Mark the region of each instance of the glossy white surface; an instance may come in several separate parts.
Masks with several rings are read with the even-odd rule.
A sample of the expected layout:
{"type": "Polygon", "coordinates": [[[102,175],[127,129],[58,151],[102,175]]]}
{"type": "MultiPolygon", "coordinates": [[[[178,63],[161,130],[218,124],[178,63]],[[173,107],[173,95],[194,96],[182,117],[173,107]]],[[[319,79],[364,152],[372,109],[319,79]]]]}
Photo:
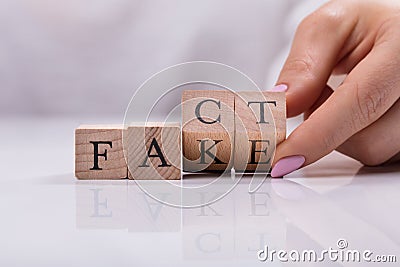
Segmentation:
{"type": "MultiPolygon", "coordinates": [[[[74,159],[73,130],[80,122],[91,123],[98,121],[89,118],[80,120],[52,118],[2,118],[0,136],[3,142],[0,156],[2,171],[0,182],[0,266],[202,266],[248,266],[259,265],[280,266],[279,262],[258,262],[256,252],[265,245],[279,249],[314,249],[318,251],[335,246],[338,238],[346,238],[350,249],[369,249],[377,254],[397,255],[397,263],[386,263],[381,266],[397,266],[400,259],[399,209],[400,205],[400,166],[373,168],[363,167],[358,163],[337,153],[333,153],[317,163],[281,179],[268,179],[256,193],[248,194],[249,179],[243,178],[238,186],[223,199],[207,207],[195,209],[177,209],[160,204],[145,196],[133,181],[78,181],[73,176],[74,159]]],[[[325,262],[317,266],[353,266],[355,263],[325,262]]],[[[101,122],[120,122],[114,119],[103,118],[101,122]]],[[[195,183],[197,179],[186,179],[185,184],[195,183]]],[[[375,266],[363,263],[356,266],[375,266]]],[[[314,266],[310,262],[302,266],[314,266]]]]}

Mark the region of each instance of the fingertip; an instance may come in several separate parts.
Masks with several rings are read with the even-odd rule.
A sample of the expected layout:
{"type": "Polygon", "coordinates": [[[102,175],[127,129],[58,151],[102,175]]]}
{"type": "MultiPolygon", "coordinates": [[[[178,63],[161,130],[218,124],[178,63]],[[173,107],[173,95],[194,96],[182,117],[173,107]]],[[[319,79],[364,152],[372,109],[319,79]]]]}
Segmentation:
{"type": "Polygon", "coordinates": [[[277,84],[277,85],[268,91],[273,92],[286,92],[288,88],[289,87],[285,84],[277,84]]]}
{"type": "Polygon", "coordinates": [[[271,172],[271,177],[275,178],[284,176],[297,170],[302,167],[306,160],[304,156],[302,155],[294,155],[290,156],[287,156],[282,158],[277,161],[273,168],[271,172]]]}
{"type": "Polygon", "coordinates": [[[286,92],[286,99],[287,117],[289,118],[297,116],[301,114],[310,108],[315,102],[318,98],[319,92],[311,92],[306,90],[302,90],[294,87],[293,85],[292,87],[288,87],[287,91],[286,92]]]}

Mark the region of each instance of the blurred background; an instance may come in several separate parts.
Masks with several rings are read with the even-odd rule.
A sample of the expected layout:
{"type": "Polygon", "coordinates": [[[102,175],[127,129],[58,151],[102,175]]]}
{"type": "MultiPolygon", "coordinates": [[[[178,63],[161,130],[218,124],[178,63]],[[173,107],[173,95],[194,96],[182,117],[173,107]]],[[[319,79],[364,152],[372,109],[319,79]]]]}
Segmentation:
{"type": "Polygon", "coordinates": [[[156,0],[89,0],[85,1],[71,0],[0,0],[0,87],[2,93],[0,99],[0,115],[64,116],[75,117],[104,115],[122,118],[130,99],[137,88],[153,74],[169,66],[188,61],[201,60],[220,62],[236,68],[245,73],[263,90],[272,87],[288,52],[291,40],[297,25],[303,17],[317,8],[323,1],[287,0],[280,1],[270,0],[204,0],[200,1],[156,0]]]}

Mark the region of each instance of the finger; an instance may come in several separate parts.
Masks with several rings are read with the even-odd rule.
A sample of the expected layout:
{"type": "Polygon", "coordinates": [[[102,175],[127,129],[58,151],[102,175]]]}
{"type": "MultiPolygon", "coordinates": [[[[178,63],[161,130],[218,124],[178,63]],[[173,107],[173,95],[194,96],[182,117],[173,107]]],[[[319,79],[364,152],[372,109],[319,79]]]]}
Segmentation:
{"type": "Polygon", "coordinates": [[[397,154],[386,162],[384,163],[389,164],[400,162],[400,152],[397,154]]]}
{"type": "MultiPolygon", "coordinates": [[[[372,166],[380,165],[389,161],[396,162],[396,155],[400,150],[400,143],[398,140],[400,129],[400,125],[398,121],[400,118],[400,100],[398,100],[381,118],[369,126],[354,135],[337,148],[338,151],[348,156],[358,160],[365,165],[372,166]]],[[[334,91],[330,87],[326,86],[318,99],[311,108],[304,113],[304,118],[305,120],[320,106],[327,100],[334,91]]]]}
{"type": "MultiPolygon", "coordinates": [[[[310,108],[312,104],[316,101],[327,82],[333,69],[340,59],[339,56],[344,51],[341,51],[357,22],[357,16],[354,14],[347,14],[349,9],[344,6],[344,4],[339,5],[334,2],[329,2],[302,21],[298,28],[294,38],[291,50],[278,79],[277,84],[285,84],[288,86],[287,95],[287,102],[288,116],[291,117],[299,114],[310,108]]],[[[352,48],[349,44],[348,49],[352,48]]]]}
{"type": "Polygon", "coordinates": [[[308,119],[311,114],[318,108],[332,95],[334,91],[328,86],[326,86],[321,93],[319,97],[316,101],[308,110],[304,112],[304,120],[308,119]]]}
{"type": "Polygon", "coordinates": [[[374,166],[382,164],[393,158],[395,159],[396,154],[400,152],[400,142],[399,138],[400,128],[400,100],[398,100],[381,118],[369,126],[349,138],[346,142],[339,146],[337,150],[342,153],[358,160],[365,165],[374,166]]]}
{"type": "Polygon", "coordinates": [[[393,52],[393,47],[385,47],[385,43],[372,51],[347,77],[343,84],[305,121],[283,142],[277,148],[271,176],[282,176],[300,167],[312,163],[331,152],[353,135],[374,122],[380,117],[396,102],[400,95],[398,88],[400,84],[400,78],[397,73],[400,65],[395,58],[397,51],[393,52]]]}
{"type": "Polygon", "coordinates": [[[350,72],[370,51],[372,49],[373,41],[373,35],[368,35],[364,40],[360,41],[359,45],[353,49],[348,52],[349,53],[341,58],[341,59],[334,68],[332,74],[339,75],[346,74],[350,72]]]}

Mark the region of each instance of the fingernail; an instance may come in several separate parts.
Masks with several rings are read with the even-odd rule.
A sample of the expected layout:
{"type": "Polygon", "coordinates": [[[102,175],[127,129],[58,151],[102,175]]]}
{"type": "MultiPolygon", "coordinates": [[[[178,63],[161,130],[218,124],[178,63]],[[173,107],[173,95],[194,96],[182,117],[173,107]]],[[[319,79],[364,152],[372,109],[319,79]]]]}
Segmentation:
{"type": "Polygon", "coordinates": [[[277,85],[268,91],[277,92],[283,92],[287,91],[288,87],[288,86],[284,84],[281,84],[277,85]]]}
{"type": "Polygon", "coordinates": [[[294,155],[296,156],[291,156],[285,157],[281,159],[276,163],[271,172],[271,177],[281,177],[290,173],[298,169],[303,165],[305,161],[305,157],[301,155],[294,155]]]}

